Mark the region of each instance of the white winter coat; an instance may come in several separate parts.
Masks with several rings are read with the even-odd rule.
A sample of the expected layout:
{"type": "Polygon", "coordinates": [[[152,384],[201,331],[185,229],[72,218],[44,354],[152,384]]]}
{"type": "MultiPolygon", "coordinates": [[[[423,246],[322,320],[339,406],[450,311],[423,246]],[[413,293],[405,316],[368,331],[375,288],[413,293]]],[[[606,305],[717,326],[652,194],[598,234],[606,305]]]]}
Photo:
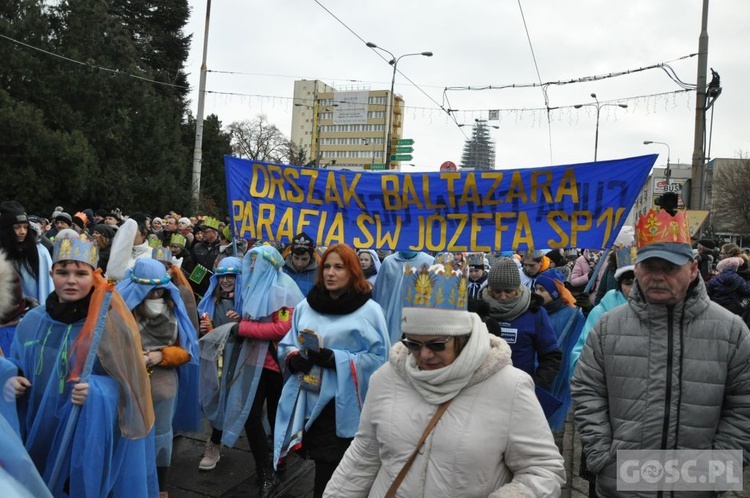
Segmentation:
{"type": "MultiPolygon", "coordinates": [[[[535,396],[533,382],[529,375],[511,366],[509,345],[501,339],[490,335],[491,348],[486,360],[475,372],[470,382],[454,399],[428,438],[395,495],[402,498],[476,497],[507,498],[524,497],[557,497],[565,477],[563,460],[555,444],[541,408],[535,396]]],[[[367,400],[364,405],[358,433],[326,488],[324,497],[383,497],[415,447],[438,406],[428,404],[403,376],[408,351],[400,342],[391,349],[391,359],[372,376],[367,400]]]]}

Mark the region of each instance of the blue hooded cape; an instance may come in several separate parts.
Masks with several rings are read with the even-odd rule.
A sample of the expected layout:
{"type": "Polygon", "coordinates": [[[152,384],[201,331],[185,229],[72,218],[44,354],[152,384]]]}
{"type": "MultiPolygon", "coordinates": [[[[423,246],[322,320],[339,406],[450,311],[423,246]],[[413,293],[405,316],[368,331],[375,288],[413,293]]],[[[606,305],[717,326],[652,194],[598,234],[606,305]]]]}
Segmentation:
{"type": "Polygon", "coordinates": [[[133,269],[127,271],[125,277],[116,287],[122,296],[127,306],[131,311],[146,299],[149,292],[154,289],[163,288],[169,293],[175,305],[174,309],[178,325],[178,345],[186,350],[190,356],[190,361],[177,369],[179,384],[173,424],[174,429],[179,431],[192,432],[199,430],[201,426],[201,417],[199,403],[199,354],[197,333],[182,300],[179,289],[172,283],[163,263],[152,259],[144,258],[137,260],[133,269]]]}
{"type": "MultiPolygon", "coordinates": [[[[97,358],[89,382],[89,391],[86,401],[82,407],[72,442],[65,457],[59,489],[52,490],[54,496],[88,497],[115,496],[158,496],[158,486],[156,477],[153,430],[146,438],[126,439],[121,435],[118,422],[119,387],[115,380],[108,376],[97,358]],[[62,484],[70,477],[69,496],[62,491],[62,484]]],[[[69,356],[72,345],[84,324],[85,318],[71,324],[54,321],[41,305],[27,313],[17,328],[9,359],[19,368],[32,385],[26,396],[19,399],[20,427],[27,451],[42,476],[48,481],[52,466],[60,450],[60,440],[72,407],[70,400],[73,383],[65,381],[75,358],[69,356]]]]}

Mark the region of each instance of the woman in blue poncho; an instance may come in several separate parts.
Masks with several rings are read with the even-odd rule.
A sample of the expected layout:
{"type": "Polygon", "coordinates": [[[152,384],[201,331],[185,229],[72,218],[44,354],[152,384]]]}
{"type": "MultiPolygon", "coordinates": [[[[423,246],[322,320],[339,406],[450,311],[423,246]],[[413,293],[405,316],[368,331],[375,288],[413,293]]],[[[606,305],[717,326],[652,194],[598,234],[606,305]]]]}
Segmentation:
{"type": "Polygon", "coordinates": [[[173,428],[184,431],[196,431],[200,426],[200,415],[198,393],[199,357],[198,352],[197,333],[181,298],[179,289],[173,284],[165,266],[160,261],[145,258],[136,260],[134,267],[117,286],[128,307],[132,311],[140,330],[144,361],[151,374],[151,388],[155,417],[155,432],[156,464],[160,493],[166,494],[168,469],[171,463],[173,428]]]}
{"type": "Polygon", "coordinates": [[[263,406],[267,408],[269,423],[273,427],[283,380],[275,353],[276,349],[274,342],[281,340],[290,329],[293,309],[304,297],[295,282],[281,270],[285,260],[273,246],[258,246],[247,252],[242,261],[241,308],[242,320],[233,326],[221,328],[207,334],[201,341],[203,373],[202,378],[203,393],[212,393],[202,400],[204,410],[214,429],[207,445],[204,467],[216,466],[220,445],[233,446],[244,428],[255,463],[259,486],[259,498],[271,496],[280,483],[269,460],[268,437],[263,426],[263,406]],[[214,365],[224,341],[222,378],[218,380],[214,365]]]}
{"type": "Polygon", "coordinates": [[[52,492],[55,497],[102,497],[159,496],[153,460],[153,436],[150,432],[154,422],[148,376],[144,364],[137,326],[119,294],[113,290],[93,370],[87,382],[79,381],[108,288],[106,281],[97,270],[97,252],[93,244],[79,239],[75,232],[66,229],[56,236],[53,256],[52,277],[55,290],[48,296],[44,305],[30,311],[17,327],[9,357],[19,371],[5,386],[15,392],[20,412],[20,430],[25,446],[41,475],[48,483],[54,462],[60,458],[63,463],[61,477],[52,492]],[[61,449],[60,440],[74,404],[82,406],[70,447],[61,449]]]}
{"type": "Polygon", "coordinates": [[[303,446],[316,465],[315,474],[314,498],[322,497],[326,485],[356,433],[363,403],[371,374],[386,361],[390,343],[386,322],[381,307],[371,299],[370,287],[363,274],[355,251],[348,246],[342,244],[329,247],[322,258],[315,285],[304,300],[296,307],[291,330],[279,345],[279,360],[286,368],[286,379],[279,404],[275,428],[274,449],[275,462],[303,446]]]}
{"type": "MultiPolygon", "coordinates": [[[[229,257],[222,259],[210,277],[208,291],[197,307],[200,318],[200,335],[204,336],[220,326],[240,322],[241,304],[241,277],[242,261],[235,257],[229,257]]],[[[223,351],[209,349],[203,346],[210,343],[206,341],[201,341],[201,407],[204,415],[212,426],[212,434],[207,442],[203,457],[199,464],[199,469],[205,471],[214,470],[219,460],[225,409],[228,392],[227,376],[220,377],[218,369],[218,358],[223,351]]],[[[227,369],[231,358],[225,358],[223,364],[227,369]]],[[[213,339],[212,335],[206,339],[213,339]]],[[[231,347],[225,351],[231,351],[231,347]]]]}

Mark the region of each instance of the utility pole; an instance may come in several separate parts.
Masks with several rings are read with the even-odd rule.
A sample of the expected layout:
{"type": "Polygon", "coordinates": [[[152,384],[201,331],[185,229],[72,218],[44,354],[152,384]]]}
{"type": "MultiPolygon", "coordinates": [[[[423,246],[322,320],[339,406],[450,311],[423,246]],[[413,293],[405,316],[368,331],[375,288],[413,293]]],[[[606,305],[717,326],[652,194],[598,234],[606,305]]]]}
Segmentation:
{"type": "Polygon", "coordinates": [[[192,175],[192,193],[193,209],[197,210],[200,198],[201,175],[202,163],[202,147],[203,121],[205,94],[207,67],[207,52],[210,18],[211,0],[207,0],[203,50],[199,84],[196,123],[194,151],[192,175]]]}
{"type": "Polygon", "coordinates": [[[696,92],[696,100],[694,146],[692,161],[690,203],[690,209],[703,209],[703,199],[705,163],[705,123],[707,79],[708,39],[707,27],[708,21],[708,10],[709,0],[703,0],[701,28],[699,39],[699,47],[696,92]]]}

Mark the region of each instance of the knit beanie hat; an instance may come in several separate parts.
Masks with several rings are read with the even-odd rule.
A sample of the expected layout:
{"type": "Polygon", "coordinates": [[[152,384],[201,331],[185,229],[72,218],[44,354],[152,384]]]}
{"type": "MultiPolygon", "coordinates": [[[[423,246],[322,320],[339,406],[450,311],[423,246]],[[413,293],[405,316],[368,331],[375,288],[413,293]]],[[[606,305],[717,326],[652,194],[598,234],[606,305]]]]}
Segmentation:
{"type": "Polygon", "coordinates": [[[6,228],[21,223],[28,223],[28,218],[22,205],[15,201],[7,201],[0,204],[0,228],[6,228]]]}
{"type": "Polygon", "coordinates": [[[551,250],[545,254],[555,265],[557,267],[561,266],[565,266],[567,262],[565,256],[558,250],[551,250]]]}
{"type": "Polygon", "coordinates": [[[730,257],[722,260],[717,263],[717,269],[720,273],[725,270],[730,269],[733,271],[737,271],[738,269],[744,262],[743,258],[739,257],[730,257]]]}
{"type": "Polygon", "coordinates": [[[534,282],[537,285],[541,285],[549,293],[553,300],[559,298],[560,294],[556,285],[552,277],[546,272],[544,272],[537,277],[534,282]]]}
{"type": "Polygon", "coordinates": [[[517,289],[521,287],[520,275],[518,267],[514,261],[509,258],[500,258],[494,262],[490,270],[488,280],[488,285],[492,290],[511,289],[517,289]]]}

